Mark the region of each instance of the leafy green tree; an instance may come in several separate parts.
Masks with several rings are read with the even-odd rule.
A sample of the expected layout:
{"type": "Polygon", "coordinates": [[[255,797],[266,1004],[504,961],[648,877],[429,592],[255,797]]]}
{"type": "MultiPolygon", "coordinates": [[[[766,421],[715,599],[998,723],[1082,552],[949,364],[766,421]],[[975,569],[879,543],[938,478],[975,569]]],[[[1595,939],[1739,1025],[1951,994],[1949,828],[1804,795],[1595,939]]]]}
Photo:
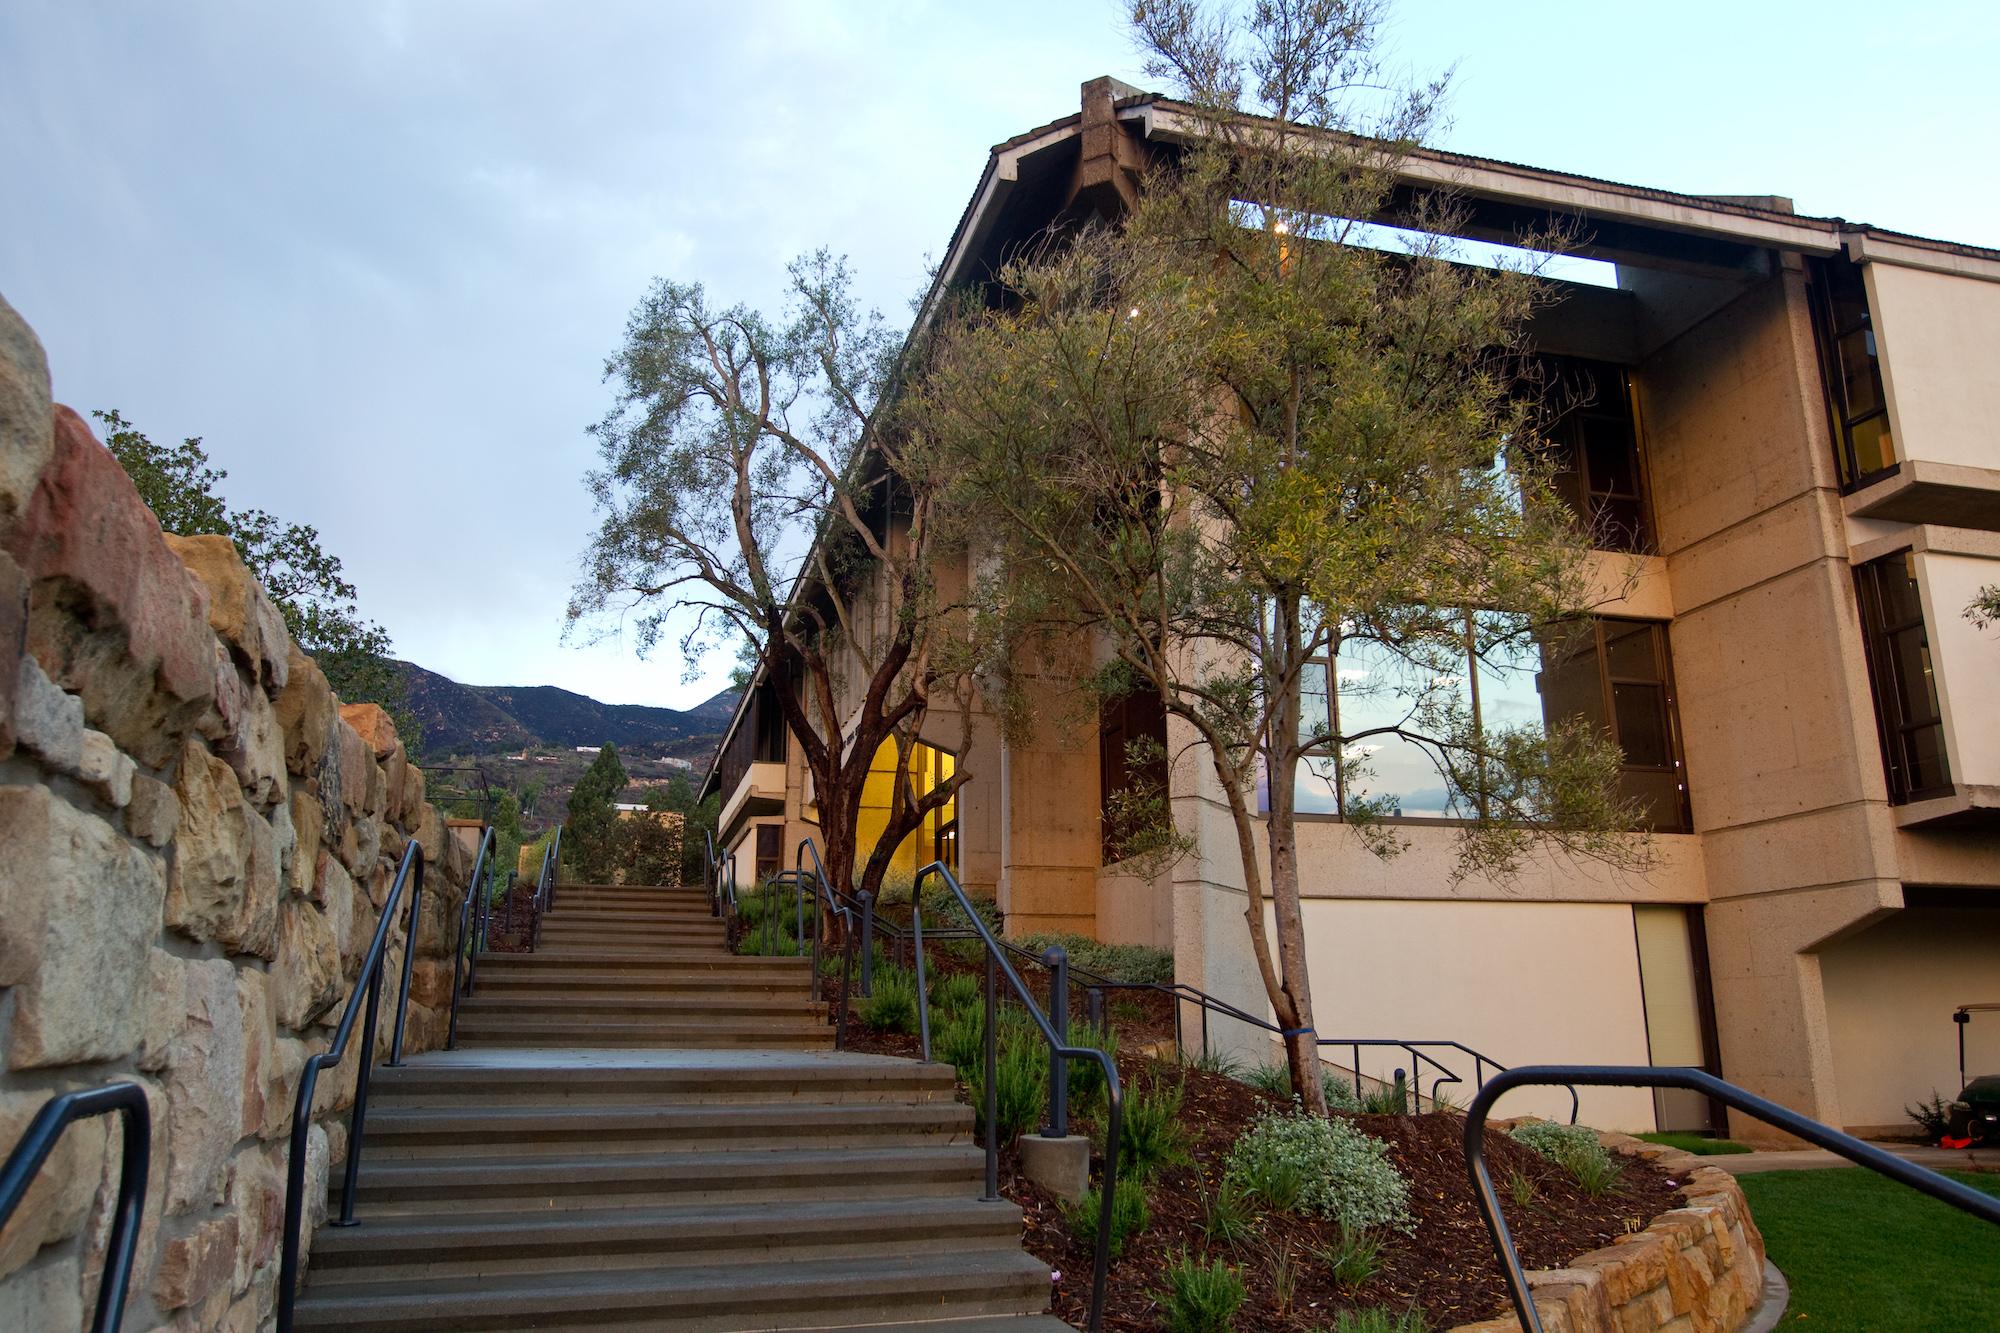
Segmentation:
{"type": "Polygon", "coordinates": [[[1984,629],[2000,622],[2000,585],[1987,585],[1980,590],[1966,609],[1964,614],[1977,628],[1984,629]]]}
{"type": "Polygon", "coordinates": [[[971,708],[960,708],[959,767],[930,791],[915,791],[907,759],[924,730],[934,696],[967,700],[974,681],[964,609],[939,596],[934,484],[900,463],[899,440],[878,408],[890,383],[901,343],[878,316],[857,308],[846,263],[821,250],[792,264],[782,317],[713,302],[700,285],[659,279],[630,315],[623,345],[606,364],[616,402],[593,428],[602,464],[589,478],[601,519],[569,608],[570,625],[593,621],[634,628],[640,652],[649,651],[677,616],[682,660],[698,663],[711,649],[735,646],[762,675],[814,783],[826,871],[840,886],[876,891],[896,847],[967,780],[971,708]],[[872,848],[856,846],[861,799],[875,756],[891,741],[898,756],[884,831],[872,848]]]}
{"type": "Polygon", "coordinates": [[[1001,298],[941,327],[913,408],[939,471],[955,477],[959,519],[997,543],[995,572],[982,593],[1001,616],[1073,630],[1056,642],[1102,642],[1112,659],[1090,682],[1105,697],[1146,689],[1193,738],[1236,833],[1252,953],[1287,1045],[1294,1093],[1324,1112],[1303,928],[1293,774],[1307,761],[1340,791],[1349,822],[1384,857],[1399,852],[1394,799],[1369,795],[1370,747],[1393,738],[1421,748],[1464,817],[1460,870],[1507,873],[1528,846],[1550,837],[1584,854],[1627,857],[1635,812],[1614,795],[1615,749],[1595,730],[1483,725],[1466,686],[1468,651],[1485,663],[1515,665],[1584,608],[1588,544],[1554,494],[1521,383],[1525,321],[1544,293],[1534,274],[1453,263],[1449,201],[1403,199],[1396,169],[1433,119],[1438,87],[1382,95],[1377,0],[1263,0],[1246,13],[1187,0],[1147,1],[1133,10],[1151,74],[1171,80],[1191,111],[1183,156],[1152,171],[1121,217],[1006,267],[1001,298]],[[1327,664],[1358,650],[1424,684],[1412,703],[1385,696],[1366,718],[1345,716],[1327,664]],[[1359,220],[1396,216],[1422,237],[1401,254],[1360,244],[1359,220]]]}
{"type": "Polygon", "coordinates": [[[259,579],[279,610],[294,641],[317,662],[343,702],[374,702],[389,710],[411,750],[421,749],[421,729],[409,710],[386,630],[359,614],[356,588],[344,578],[340,559],[326,551],[314,526],[286,522],[261,509],[231,510],[217,488],[228,472],[210,467],[199,437],[190,437],[177,446],[156,445],[116,410],[92,412],[106,430],[106,443],[166,532],[181,536],[220,535],[229,537],[249,570],[259,579]]]}
{"type": "Polygon", "coordinates": [[[580,880],[590,883],[607,883],[616,864],[619,816],[613,805],[629,780],[614,744],[606,743],[573,789],[569,801],[564,837],[564,856],[580,880]]]}

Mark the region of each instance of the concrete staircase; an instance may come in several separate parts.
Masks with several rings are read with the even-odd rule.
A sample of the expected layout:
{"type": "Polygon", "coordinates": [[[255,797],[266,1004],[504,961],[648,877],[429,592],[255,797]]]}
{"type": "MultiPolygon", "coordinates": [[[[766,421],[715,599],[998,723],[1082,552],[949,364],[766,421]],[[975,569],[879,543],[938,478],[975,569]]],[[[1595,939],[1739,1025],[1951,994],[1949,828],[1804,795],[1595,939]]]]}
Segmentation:
{"type": "Polygon", "coordinates": [[[461,1048],[375,1070],[353,1228],[322,1228],[313,1238],[307,1282],[296,1309],[298,1328],[371,1330],[516,1329],[802,1330],[862,1327],[965,1333],[1045,1333],[1067,1327],[1046,1315],[1049,1271],[1019,1248],[1020,1214],[1012,1204],[979,1202],[983,1160],[948,1067],[835,1051],[803,961],[732,956],[697,891],[562,887],[535,955],[486,955],[476,995],[461,1008],[461,1048]]]}

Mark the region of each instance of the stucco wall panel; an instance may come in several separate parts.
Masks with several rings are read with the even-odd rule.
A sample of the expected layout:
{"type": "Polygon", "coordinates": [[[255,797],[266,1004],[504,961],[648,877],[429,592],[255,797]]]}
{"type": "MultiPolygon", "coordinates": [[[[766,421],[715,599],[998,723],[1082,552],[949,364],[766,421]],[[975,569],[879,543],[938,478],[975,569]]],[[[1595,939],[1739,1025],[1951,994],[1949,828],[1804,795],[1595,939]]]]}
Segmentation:
{"type": "Polygon", "coordinates": [[[1880,342],[1884,380],[1900,453],[1906,457],[1964,466],[2000,469],[2000,283],[1971,281],[1951,275],[1877,262],[1866,265],[1872,315],[1880,342]]]}
{"type": "MultiPolygon", "coordinates": [[[[1957,1034],[1950,1015],[1959,1004],[2000,1002],[2000,900],[1990,909],[1910,908],[1820,951],[1820,962],[1842,1115],[1847,1126],[1909,1128],[1904,1108],[1939,1091],[1949,1100],[1957,1088],[1957,1034]]],[[[1975,1015],[1966,1032],[1968,1074],[2000,1073],[2000,1012],[1975,1015]]]]}

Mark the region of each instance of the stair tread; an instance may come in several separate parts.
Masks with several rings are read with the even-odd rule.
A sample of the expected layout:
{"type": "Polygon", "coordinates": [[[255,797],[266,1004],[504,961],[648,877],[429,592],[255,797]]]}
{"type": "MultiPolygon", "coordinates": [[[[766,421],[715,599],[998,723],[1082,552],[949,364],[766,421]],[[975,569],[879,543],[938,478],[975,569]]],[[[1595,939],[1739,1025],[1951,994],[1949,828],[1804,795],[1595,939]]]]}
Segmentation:
{"type": "Polygon", "coordinates": [[[748,1204],[594,1209],[586,1208],[556,1212],[397,1214],[368,1219],[364,1227],[327,1229],[313,1240],[316,1257],[478,1241],[500,1246],[547,1238],[548,1243],[603,1242],[677,1232],[712,1235],[738,1223],[765,1229],[851,1228],[887,1220],[931,1227],[951,1220],[989,1227],[1019,1227],[1021,1211],[1013,1202],[927,1196],[827,1201],[788,1200],[748,1204]]]}
{"type": "Polygon", "coordinates": [[[544,1308],[573,1312],[583,1300],[605,1309],[667,1299],[682,1307],[706,1299],[750,1306],[804,1296],[864,1295],[884,1285],[921,1284],[916,1291],[978,1290],[1000,1280],[1048,1285],[1048,1267],[1020,1250],[991,1250],[773,1263],[766,1260],[662,1271],[614,1270],[470,1277],[438,1277],[422,1282],[343,1283],[314,1290],[310,1283],[298,1302],[298,1314],[331,1317],[338,1313],[431,1308],[464,1313],[521,1316],[544,1308]]]}
{"type": "Polygon", "coordinates": [[[756,1149],[721,1152],[706,1150],[605,1155],[590,1153],[538,1157],[458,1155],[445,1160],[363,1157],[360,1172],[362,1184],[398,1177],[423,1175],[496,1181],[596,1178],[600,1179],[671,1173],[681,1181],[696,1176],[725,1177],[778,1167],[790,1173],[846,1167],[878,1171],[885,1167],[942,1167],[984,1164],[983,1150],[968,1145],[918,1144],[881,1148],[793,1149],[756,1149]]]}
{"type": "Polygon", "coordinates": [[[581,1132],[597,1133],[617,1128],[708,1124],[794,1127],[805,1134],[822,1125],[856,1123],[887,1128],[899,1121],[926,1122],[970,1120],[972,1109],[956,1102],[937,1101],[897,1104],[792,1101],[781,1103],[719,1103],[656,1107],[632,1106],[578,1106],[404,1107],[386,1103],[372,1109],[366,1126],[372,1131],[409,1133],[421,1131],[476,1133],[522,1132],[542,1127],[575,1127],[581,1132]]]}

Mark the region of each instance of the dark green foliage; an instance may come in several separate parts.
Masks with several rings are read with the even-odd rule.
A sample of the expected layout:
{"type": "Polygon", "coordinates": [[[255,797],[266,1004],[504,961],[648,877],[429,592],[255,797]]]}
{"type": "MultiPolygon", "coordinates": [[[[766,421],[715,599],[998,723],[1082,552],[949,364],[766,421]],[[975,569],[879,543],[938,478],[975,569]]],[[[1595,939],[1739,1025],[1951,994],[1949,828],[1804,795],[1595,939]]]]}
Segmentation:
{"type": "Polygon", "coordinates": [[[1341,1227],[1336,1242],[1320,1251],[1320,1257],[1327,1265],[1335,1282],[1344,1288],[1353,1289],[1361,1287],[1379,1272],[1382,1266],[1383,1238],[1378,1232],[1341,1227]]]}
{"type": "Polygon", "coordinates": [[[1643,1141],[1670,1147],[1696,1155],[1728,1155],[1748,1153],[1753,1150],[1745,1145],[1731,1140],[1690,1133],[1676,1132],[1654,1132],[1636,1135],[1643,1141]]]}
{"type": "Polygon", "coordinates": [[[1041,932],[1024,937],[1016,943],[1038,957],[1053,945],[1063,947],[1072,968],[1113,981],[1141,984],[1165,984],[1173,981],[1173,957],[1170,951],[1126,944],[1109,944],[1075,933],[1041,932]]]}
{"type": "Polygon", "coordinates": [[[983,1063],[984,1018],[978,1008],[966,1008],[953,1013],[934,1030],[933,1053],[936,1058],[954,1066],[961,1080],[971,1083],[974,1070],[983,1063]]]}
{"type": "Polygon", "coordinates": [[[1359,1110],[1361,1114],[1382,1115],[1400,1115],[1409,1113],[1411,1102],[1408,1085],[1400,1077],[1392,1082],[1378,1085],[1359,1097],[1359,1110]]]}
{"type": "Polygon", "coordinates": [[[964,972],[945,975],[932,974],[931,997],[934,1008],[941,1012],[954,1012],[976,1006],[982,1001],[980,983],[971,975],[964,972]]]}
{"type": "Polygon", "coordinates": [[[1213,1191],[1202,1200],[1201,1228],[1205,1238],[1213,1245],[1237,1246],[1248,1240],[1256,1230],[1257,1219],[1253,1201],[1235,1184],[1225,1179],[1217,1184],[1213,1191]]]}
{"type": "MultiPolygon", "coordinates": [[[[1048,1100],[1048,1065],[1047,1044],[1030,1022],[1011,1023],[1003,1019],[999,1032],[995,1087],[997,1130],[1003,1144],[1038,1125],[1048,1100]]],[[[985,1109],[985,1077],[983,1048],[966,1077],[973,1107],[984,1131],[985,1109]]],[[[980,1021],[983,1036],[983,1016],[980,1021]]]]}
{"type": "Polygon", "coordinates": [[[912,1033],[918,1029],[917,992],[914,977],[901,969],[892,967],[877,970],[872,978],[872,994],[860,1003],[858,1014],[863,1025],[873,1030],[912,1033]]]}
{"type": "Polygon", "coordinates": [[[1906,1113],[1917,1126],[1925,1139],[1933,1143],[1947,1134],[1950,1128],[1950,1109],[1934,1088],[1929,1102],[1919,1099],[1914,1105],[1906,1106],[1906,1113]]]}
{"type": "Polygon", "coordinates": [[[1156,1293],[1160,1314],[1169,1333],[1225,1333],[1234,1328],[1235,1315],[1247,1296],[1245,1285],[1237,1272],[1219,1259],[1202,1263],[1183,1251],[1165,1270],[1166,1286],[1156,1293]]]}
{"type": "Polygon", "coordinates": [[[1243,1075],[1241,1062],[1221,1050],[1210,1050],[1195,1055],[1185,1061],[1189,1068],[1224,1077],[1239,1078],[1243,1075]]]}
{"type": "Polygon", "coordinates": [[[399,735],[412,755],[422,751],[422,730],[410,714],[387,632],[358,613],[356,588],[343,577],[342,561],[324,550],[314,526],[286,522],[260,509],[231,510],[216,488],[228,472],[210,468],[199,437],[187,438],[177,448],[154,444],[115,410],[92,412],[105,429],[105,442],[165,531],[181,536],[216,535],[229,537],[245,565],[262,583],[301,650],[313,657],[343,702],[380,704],[391,714],[399,735]]]}
{"type": "MultiPolygon", "coordinates": [[[[935,880],[926,881],[921,898],[925,931],[969,928],[970,924],[963,907],[947,887],[935,880]]],[[[996,937],[1002,930],[1002,917],[994,900],[967,894],[978,917],[996,937]]],[[[976,941],[968,941],[975,958],[984,958],[984,945],[976,941]]]]}
{"type": "Polygon", "coordinates": [[[1400,1312],[1394,1312],[1382,1307],[1373,1307],[1368,1309],[1339,1312],[1333,1327],[1333,1333],[1431,1333],[1431,1328],[1423,1313],[1413,1307],[1400,1312]]]}
{"type": "MultiPolygon", "coordinates": [[[[1068,1061],[1068,1084],[1072,1106],[1082,1107],[1090,1105],[1104,1094],[1106,1084],[1103,1067],[1093,1058],[1073,1058],[1068,1061]]],[[[1091,1047],[1101,1050],[1115,1062],[1119,1044],[1116,1029],[1109,1028],[1099,1031],[1084,1020],[1072,1019],[1065,1041],[1071,1047],[1091,1047]]]]}
{"type": "Polygon", "coordinates": [[[1163,1166],[1187,1161],[1186,1135],[1179,1121],[1185,1093],[1184,1084],[1168,1084],[1161,1080],[1144,1087],[1135,1087],[1126,1098],[1118,1167],[1121,1177],[1143,1180],[1148,1178],[1163,1166]]]}
{"type": "Polygon", "coordinates": [[[682,825],[648,813],[634,813],[617,819],[614,826],[613,862],[626,884],[675,886],[681,884],[685,861],[682,825]]]}
{"type": "MultiPolygon", "coordinates": [[[[1118,1181],[1113,1195],[1110,1257],[1116,1259],[1122,1252],[1126,1241],[1144,1231],[1151,1219],[1142,1181],[1132,1179],[1118,1181]]],[[[1081,1201],[1063,1206],[1065,1220],[1075,1237],[1094,1251],[1100,1228],[1103,1196],[1100,1187],[1093,1186],[1086,1192],[1081,1201]]]]}
{"type": "Polygon", "coordinates": [[[578,879],[587,883],[608,883],[615,868],[619,829],[614,803],[628,781],[615,745],[606,743],[571,793],[565,825],[564,846],[565,859],[578,879]]]}

